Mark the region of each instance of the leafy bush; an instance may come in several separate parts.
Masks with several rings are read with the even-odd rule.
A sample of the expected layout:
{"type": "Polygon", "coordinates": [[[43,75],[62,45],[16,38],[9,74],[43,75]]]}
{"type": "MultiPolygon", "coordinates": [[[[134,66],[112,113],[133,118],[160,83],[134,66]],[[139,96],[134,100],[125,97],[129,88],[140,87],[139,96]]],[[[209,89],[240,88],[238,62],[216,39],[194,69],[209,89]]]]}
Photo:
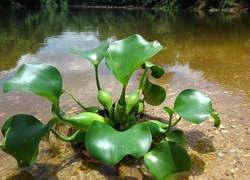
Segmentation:
{"type": "Polygon", "coordinates": [[[223,0],[221,3],[222,8],[224,8],[233,7],[233,6],[235,2],[234,1],[236,0],[223,0]]]}
{"type": "Polygon", "coordinates": [[[181,92],[177,97],[172,108],[168,107],[164,107],[164,111],[170,115],[167,123],[152,119],[147,121],[138,121],[138,115],[143,114],[146,103],[157,106],[164,102],[166,95],[166,91],[160,86],[151,82],[149,76],[156,78],[160,78],[164,73],[163,69],[159,66],[148,61],[153,56],[165,48],[157,41],[149,42],[139,35],[133,35],[129,37],[115,42],[110,45],[106,40],[97,47],[91,50],[85,51],[70,49],[70,51],[79,55],[93,64],[95,72],[95,79],[98,93],[97,98],[103,108],[96,106],[86,107],[76,99],[73,94],[63,88],[62,76],[56,68],[47,64],[23,64],[16,73],[16,74],[5,81],[3,91],[8,92],[15,90],[20,90],[32,93],[47,99],[51,102],[53,118],[49,120],[47,124],[43,124],[36,117],[26,114],[19,114],[9,118],[4,124],[2,128],[2,133],[4,137],[4,141],[0,144],[2,150],[11,155],[17,160],[18,166],[30,166],[36,159],[38,152],[39,143],[44,136],[48,138],[51,132],[58,138],[63,141],[70,142],[80,142],[85,144],[86,149],[92,157],[106,164],[114,164],[118,163],[127,155],[131,155],[136,158],[143,158],[144,164],[151,174],[157,179],[163,179],[177,177],[191,169],[191,160],[185,149],[187,145],[187,141],[182,130],[172,130],[173,127],[182,119],[198,124],[202,123],[211,115],[215,120],[215,126],[220,126],[220,120],[217,114],[212,108],[212,104],[210,98],[198,91],[193,89],[187,89],[181,92]],[[119,100],[114,103],[110,93],[101,87],[98,74],[98,67],[100,63],[104,58],[108,68],[120,83],[122,87],[119,100]],[[84,112],[70,116],[65,116],[60,107],[60,98],[63,93],[69,94],[74,100],[79,105],[83,108],[84,112]],[[126,89],[131,76],[138,67],[142,67],[144,72],[135,91],[126,97],[127,92],[126,89]],[[71,127],[75,128],[76,132],[71,137],[63,137],[59,135],[55,128],[56,122],[63,122],[71,127]],[[178,119],[174,118],[176,113],[178,119]],[[147,71],[151,71],[150,76],[147,71]]]}

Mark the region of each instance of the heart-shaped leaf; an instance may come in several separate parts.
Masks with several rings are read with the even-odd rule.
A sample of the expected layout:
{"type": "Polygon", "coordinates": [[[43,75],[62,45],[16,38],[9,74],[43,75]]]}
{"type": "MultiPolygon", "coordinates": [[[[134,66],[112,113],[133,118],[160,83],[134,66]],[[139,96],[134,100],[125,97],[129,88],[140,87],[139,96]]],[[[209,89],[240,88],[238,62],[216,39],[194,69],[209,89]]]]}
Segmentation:
{"type": "Polygon", "coordinates": [[[102,42],[98,47],[97,47],[93,49],[85,51],[81,51],[70,48],[69,51],[79,55],[80,56],[91,62],[94,66],[98,66],[101,61],[105,56],[106,50],[107,50],[109,46],[109,42],[107,41],[102,42]]]}
{"type": "Polygon", "coordinates": [[[3,82],[4,87],[2,91],[7,92],[14,90],[20,90],[30,92],[48,99],[49,100],[54,104],[58,104],[62,89],[62,78],[60,72],[54,67],[50,65],[46,64],[23,64],[19,69],[15,75],[8,79],[3,82]]]}
{"type": "Polygon", "coordinates": [[[4,140],[1,145],[2,150],[11,155],[16,159],[19,167],[26,166],[30,166],[35,160],[37,156],[38,152],[38,147],[39,143],[44,136],[48,133],[51,127],[50,125],[45,125],[43,124],[34,117],[30,115],[20,114],[12,117],[6,121],[2,128],[2,133],[4,137],[4,140]]]}
{"type": "Polygon", "coordinates": [[[212,104],[210,98],[208,97],[204,94],[196,90],[192,89],[187,89],[183,91],[177,96],[177,97],[174,104],[174,108],[173,111],[186,120],[194,123],[199,124],[205,121],[210,114],[211,116],[212,110],[212,104]]]}
{"type": "Polygon", "coordinates": [[[125,86],[127,86],[127,84],[132,74],[135,70],[135,69],[141,65],[161,50],[163,49],[163,48],[160,43],[156,41],[152,42],[149,42],[139,35],[135,34],[127,38],[114,42],[108,49],[105,57],[107,66],[109,69],[117,79],[120,82],[125,86]]]}
{"type": "Polygon", "coordinates": [[[144,163],[146,167],[153,176],[160,180],[167,179],[176,178],[183,174],[184,173],[188,172],[191,168],[191,160],[185,149],[173,142],[163,141],[157,145],[150,151],[144,155],[144,163]]]}
{"type": "Polygon", "coordinates": [[[90,155],[94,158],[106,164],[115,164],[119,162],[124,156],[129,154],[137,158],[143,156],[149,149],[151,145],[152,139],[151,134],[149,130],[145,125],[141,124],[137,124],[133,126],[129,129],[123,132],[117,131],[113,128],[105,124],[96,121],[91,124],[86,133],[85,142],[86,148],[90,155]]]}
{"type": "Polygon", "coordinates": [[[148,77],[145,77],[142,88],[142,92],[147,103],[151,105],[156,106],[160,105],[165,100],[166,96],[166,92],[164,88],[158,85],[154,84],[149,81],[148,77]]]}

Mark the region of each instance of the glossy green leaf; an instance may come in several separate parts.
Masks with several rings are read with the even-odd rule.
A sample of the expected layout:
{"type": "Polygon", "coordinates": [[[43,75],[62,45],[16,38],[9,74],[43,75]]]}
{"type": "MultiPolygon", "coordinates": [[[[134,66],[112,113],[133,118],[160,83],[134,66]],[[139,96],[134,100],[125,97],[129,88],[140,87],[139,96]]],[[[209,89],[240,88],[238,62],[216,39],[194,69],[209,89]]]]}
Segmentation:
{"type": "Polygon", "coordinates": [[[3,82],[4,87],[2,91],[7,92],[15,90],[20,90],[30,92],[43,97],[46,98],[52,102],[52,103],[57,104],[59,103],[59,99],[62,89],[62,78],[60,72],[54,67],[50,65],[46,64],[23,64],[18,70],[16,74],[3,82]]]}
{"type": "Polygon", "coordinates": [[[108,48],[107,53],[105,57],[107,66],[109,69],[117,79],[120,82],[125,86],[126,86],[132,74],[135,70],[135,69],[141,65],[161,50],[163,49],[163,48],[160,43],[156,41],[150,42],[146,41],[144,38],[139,35],[136,34],[129,37],[115,42],[108,48]]]}
{"type": "Polygon", "coordinates": [[[186,148],[188,143],[188,142],[183,132],[184,131],[178,130],[174,130],[172,131],[164,138],[168,141],[174,142],[181,146],[181,147],[186,148]]]}
{"type": "Polygon", "coordinates": [[[147,76],[144,80],[142,88],[142,92],[144,96],[146,102],[151,105],[156,106],[160,105],[165,100],[166,96],[166,92],[164,88],[158,85],[154,84],[149,81],[148,77],[147,76]]]}
{"type": "Polygon", "coordinates": [[[107,41],[102,42],[98,47],[97,47],[93,49],[85,51],[81,51],[70,48],[69,51],[74,53],[82,57],[91,62],[94,66],[98,66],[99,64],[105,56],[106,50],[107,50],[109,46],[109,42],[107,41]]]}
{"type": "Polygon", "coordinates": [[[142,66],[143,69],[148,68],[152,69],[151,70],[151,75],[155,78],[160,78],[164,73],[164,71],[161,67],[150,62],[145,62],[142,66]]]}
{"type": "Polygon", "coordinates": [[[179,94],[175,101],[174,106],[174,112],[178,114],[180,116],[188,121],[198,124],[203,123],[212,112],[212,104],[210,98],[208,97],[204,94],[196,90],[192,89],[186,89],[179,94]]]}
{"type": "Polygon", "coordinates": [[[151,134],[149,130],[145,125],[141,124],[137,124],[133,126],[129,129],[123,132],[117,131],[113,128],[102,123],[98,122],[93,122],[90,126],[86,133],[85,142],[86,148],[90,155],[94,158],[100,161],[105,164],[115,164],[119,162],[124,156],[129,154],[137,158],[142,157],[149,149],[151,145],[152,138],[151,134]]]}
{"type": "Polygon", "coordinates": [[[16,159],[19,167],[26,166],[30,166],[35,160],[37,156],[38,152],[38,147],[39,143],[44,136],[48,133],[51,127],[50,125],[45,125],[43,124],[34,117],[30,115],[20,114],[21,115],[16,115],[12,117],[6,121],[2,128],[2,132],[4,137],[4,140],[1,145],[2,150],[11,155],[16,159]]]}
{"type": "Polygon", "coordinates": [[[173,142],[164,141],[155,146],[153,149],[144,155],[144,163],[146,167],[153,176],[157,179],[162,180],[174,178],[178,179],[177,178],[184,173],[188,172],[191,168],[191,160],[189,156],[186,151],[182,147],[177,144],[173,142]]]}

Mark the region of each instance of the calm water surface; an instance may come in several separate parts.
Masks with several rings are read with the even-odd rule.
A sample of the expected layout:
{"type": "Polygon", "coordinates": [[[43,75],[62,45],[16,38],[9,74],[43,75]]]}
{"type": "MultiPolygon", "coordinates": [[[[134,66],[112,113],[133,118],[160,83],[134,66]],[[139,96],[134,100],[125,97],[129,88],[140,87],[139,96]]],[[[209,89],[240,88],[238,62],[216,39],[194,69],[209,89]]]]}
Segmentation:
{"type": "MultiPolygon", "coordinates": [[[[69,8],[53,8],[48,9],[40,8],[10,10],[5,8],[0,10],[0,89],[2,89],[2,82],[16,72],[17,68],[24,63],[48,63],[57,67],[63,75],[64,83],[64,88],[68,89],[77,95],[82,100],[88,102],[97,102],[90,97],[95,87],[91,64],[68,52],[69,47],[81,50],[87,50],[99,45],[101,41],[108,40],[112,42],[136,33],[140,34],[149,41],[157,40],[169,49],[158,54],[152,61],[162,66],[167,74],[159,81],[164,87],[169,88],[169,92],[173,94],[180,91],[184,88],[196,88],[208,94],[219,108],[231,109],[240,104],[242,112],[234,117],[244,118],[249,114],[250,96],[250,85],[249,81],[250,71],[250,16],[246,14],[232,14],[196,12],[192,13],[184,12],[173,12],[163,13],[141,10],[103,9],[69,8]],[[82,86],[89,87],[82,93],[82,86]],[[224,101],[225,107],[218,106],[224,101]]],[[[34,115],[44,122],[49,120],[50,105],[47,101],[33,95],[21,92],[13,92],[5,94],[0,91],[0,127],[11,116],[18,113],[26,113],[34,115]]],[[[102,63],[100,72],[103,83],[106,88],[114,92],[111,75],[102,63]]],[[[139,72],[132,77],[135,83],[139,72]]],[[[0,158],[7,156],[0,151],[0,158]]],[[[237,113],[232,110],[232,114],[237,113]]]]}

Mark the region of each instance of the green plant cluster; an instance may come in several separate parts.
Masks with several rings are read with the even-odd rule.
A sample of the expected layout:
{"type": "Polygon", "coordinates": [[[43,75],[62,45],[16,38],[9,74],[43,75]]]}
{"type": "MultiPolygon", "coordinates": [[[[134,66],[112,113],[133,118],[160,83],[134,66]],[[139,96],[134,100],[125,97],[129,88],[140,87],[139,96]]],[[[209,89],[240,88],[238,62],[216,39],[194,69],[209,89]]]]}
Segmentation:
{"type": "Polygon", "coordinates": [[[169,9],[188,9],[211,10],[211,9],[221,10],[229,8],[238,8],[241,10],[248,10],[250,5],[250,2],[247,0],[188,0],[190,1],[184,0],[170,0],[166,1],[160,0],[146,0],[144,4],[142,4],[146,7],[160,9],[164,10],[169,9]]]}
{"type": "Polygon", "coordinates": [[[71,92],[63,88],[63,81],[60,72],[54,67],[48,64],[23,64],[16,73],[15,75],[4,81],[4,86],[3,90],[5,93],[15,90],[20,90],[32,93],[47,99],[52,103],[51,112],[53,116],[46,125],[39,121],[36,117],[26,114],[20,114],[10,117],[4,124],[2,128],[3,141],[0,145],[3,151],[14,157],[20,167],[25,166],[30,166],[36,159],[38,152],[40,142],[45,136],[47,140],[52,132],[58,139],[68,142],[79,142],[84,144],[90,156],[105,164],[118,164],[125,156],[130,155],[136,158],[142,158],[145,166],[155,179],[160,179],[175,178],[187,172],[191,169],[191,161],[186,149],[187,145],[187,141],[182,130],[173,130],[180,120],[186,120],[192,123],[199,124],[203,122],[210,116],[214,118],[216,127],[220,126],[220,119],[218,115],[212,108],[212,103],[209,97],[202,93],[194,89],[187,89],[181,92],[176,98],[173,108],[165,106],[163,110],[169,115],[169,119],[165,122],[153,119],[145,121],[137,118],[144,113],[146,103],[156,107],[165,101],[166,96],[166,92],[164,88],[152,82],[150,78],[161,78],[165,71],[159,66],[148,61],[149,59],[162,50],[166,49],[158,41],[148,42],[142,36],[135,34],[124,39],[116,41],[111,44],[107,41],[102,42],[99,46],[93,49],[85,51],[70,49],[70,51],[82,57],[93,65],[95,74],[95,80],[97,88],[97,98],[102,107],[96,106],[85,107],[71,92]],[[98,68],[100,63],[104,58],[106,65],[110,71],[119,82],[122,88],[118,101],[114,101],[111,94],[107,90],[103,89],[99,80],[98,68]],[[83,112],[69,116],[64,115],[68,113],[64,113],[60,106],[60,98],[63,93],[69,94],[72,98],[83,110],[83,112]],[[139,66],[144,71],[137,86],[132,93],[128,94],[127,89],[130,78],[134,72],[139,66]],[[58,122],[62,122],[77,131],[71,137],[63,137],[57,132],[56,125],[58,122]]]}
{"type": "Polygon", "coordinates": [[[1,0],[0,5],[5,6],[12,6],[16,7],[21,6],[32,6],[49,5],[66,5],[68,4],[68,0],[1,0]]]}

